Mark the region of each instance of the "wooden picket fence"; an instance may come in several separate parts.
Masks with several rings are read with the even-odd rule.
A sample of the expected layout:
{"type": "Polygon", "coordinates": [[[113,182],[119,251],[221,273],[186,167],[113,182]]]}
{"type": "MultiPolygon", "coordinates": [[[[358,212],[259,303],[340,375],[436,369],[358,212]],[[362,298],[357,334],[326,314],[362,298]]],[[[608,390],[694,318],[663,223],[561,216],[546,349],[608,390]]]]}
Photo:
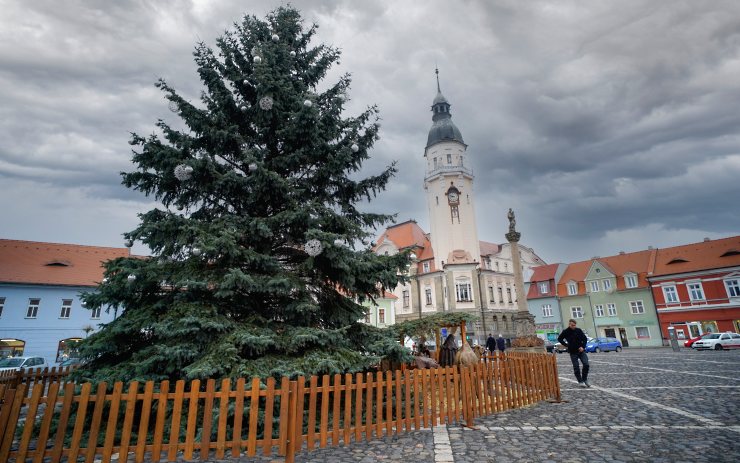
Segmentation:
{"type": "Polygon", "coordinates": [[[290,379],[221,380],[162,382],[99,384],[95,387],[89,383],[79,385],[61,380],[49,382],[19,382],[13,389],[0,382],[0,462],[75,462],[82,458],[89,463],[98,459],[107,463],[117,454],[120,461],[175,461],[180,457],[188,460],[263,455],[279,455],[292,462],[297,451],[341,445],[444,424],[461,423],[472,427],[475,418],[547,400],[560,400],[560,393],[555,356],[550,354],[509,353],[490,357],[475,366],[409,370],[290,379]]]}
{"type": "Polygon", "coordinates": [[[19,384],[26,384],[26,391],[30,394],[36,384],[42,384],[45,390],[51,383],[66,383],[69,373],[78,367],[74,366],[72,367],[61,367],[22,369],[19,371],[6,371],[0,372],[0,387],[6,386],[4,388],[16,389],[19,384]]]}

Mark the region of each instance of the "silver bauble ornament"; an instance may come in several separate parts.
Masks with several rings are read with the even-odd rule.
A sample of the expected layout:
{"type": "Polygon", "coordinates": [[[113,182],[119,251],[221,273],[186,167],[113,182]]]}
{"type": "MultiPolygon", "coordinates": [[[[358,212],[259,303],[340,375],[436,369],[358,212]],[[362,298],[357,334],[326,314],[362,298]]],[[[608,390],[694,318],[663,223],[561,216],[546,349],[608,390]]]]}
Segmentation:
{"type": "Polygon", "coordinates": [[[130,248],[133,246],[133,240],[131,239],[126,239],[124,243],[125,247],[130,248]]]}
{"type": "Polygon", "coordinates": [[[274,42],[278,42],[279,40],[279,36],[276,34],[274,34],[271,36],[271,40],[274,42]]]}
{"type": "Polygon", "coordinates": [[[177,179],[181,181],[185,181],[190,179],[192,175],[193,169],[192,167],[185,164],[180,164],[174,168],[174,174],[177,179]]]}
{"type": "Polygon", "coordinates": [[[253,58],[253,62],[256,64],[260,64],[262,62],[262,58],[260,56],[256,56],[253,58]]]}
{"type": "Polygon", "coordinates": [[[296,52],[295,51],[291,51],[290,54],[291,57],[295,57],[296,56],[296,52]]]}
{"type": "Polygon", "coordinates": [[[135,275],[131,274],[127,276],[128,283],[129,282],[133,282],[135,281],[137,277],[135,275]]]}
{"type": "Polygon", "coordinates": [[[415,253],[411,253],[409,256],[411,260],[416,260],[417,256],[415,253]]]}
{"type": "Polygon", "coordinates": [[[356,144],[352,144],[351,146],[351,150],[356,153],[359,151],[359,146],[356,144]]]}
{"type": "Polygon", "coordinates": [[[338,238],[334,240],[334,245],[338,247],[344,247],[345,245],[345,244],[344,240],[338,238]]]}
{"type": "Polygon", "coordinates": [[[172,101],[170,101],[168,105],[169,110],[175,113],[177,113],[179,109],[178,105],[176,102],[172,101]]]}
{"type": "Polygon", "coordinates": [[[240,105],[240,109],[242,112],[246,112],[248,109],[248,107],[246,105],[242,105],[241,107],[240,105]]]}
{"type": "Polygon", "coordinates": [[[249,83],[249,82],[246,78],[245,80],[244,78],[243,83],[245,86],[250,84],[249,83]]]}
{"type": "Polygon", "coordinates": [[[201,255],[202,253],[201,249],[197,247],[193,247],[191,252],[192,252],[193,255],[197,257],[201,255]]]}
{"type": "Polygon", "coordinates": [[[320,254],[323,250],[322,244],[318,239],[312,239],[305,243],[304,249],[309,256],[314,257],[320,254]]]}
{"type": "Polygon", "coordinates": [[[274,103],[272,98],[268,96],[264,96],[266,97],[261,98],[259,102],[260,108],[264,110],[271,110],[273,106],[273,102],[274,103]]]}
{"type": "Polygon", "coordinates": [[[311,107],[313,103],[309,99],[305,99],[303,103],[305,107],[311,107]]]}
{"type": "Polygon", "coordinates": [[[255,172],[256,171],[258,167],[256,163],[250,163],[248,166],[248,170],[251,172],[255,172]]]}

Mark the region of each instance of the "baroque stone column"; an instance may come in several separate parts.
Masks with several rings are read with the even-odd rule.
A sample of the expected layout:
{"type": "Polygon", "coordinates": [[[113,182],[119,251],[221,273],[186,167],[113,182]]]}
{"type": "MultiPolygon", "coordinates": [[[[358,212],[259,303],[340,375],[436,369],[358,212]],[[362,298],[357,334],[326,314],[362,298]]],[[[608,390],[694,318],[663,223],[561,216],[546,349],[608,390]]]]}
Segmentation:
{"type": "Polygon", "coordinates": [[[517,302],[517,312],[513,315],[516,339],[512,340],[512,348],[526,348],[522,350],[529,350],[533,348],[539,348],[539,350],[544,348],[544,341],[536,336],[534,317],[528,310],[524,288],[524,284],[519,250],[518,245],[521,235],[515,228],[516,222],[513,210],[510,208],[508,213],[509,225],[509,232],[505,235],[510,245],[515,279],[517,302]]]}

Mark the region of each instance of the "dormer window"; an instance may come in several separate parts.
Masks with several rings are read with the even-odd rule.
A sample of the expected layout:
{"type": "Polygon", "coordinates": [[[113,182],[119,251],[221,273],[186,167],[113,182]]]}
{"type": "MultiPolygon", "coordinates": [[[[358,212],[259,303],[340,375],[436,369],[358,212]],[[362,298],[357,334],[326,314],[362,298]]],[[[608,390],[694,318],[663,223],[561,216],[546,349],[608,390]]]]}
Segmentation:
{"type": "Polygon", "coordinates": [[[624,276],[625,285],[627,289],[636,288],[637,286],[637,279],[636,275],[632,274],[628,274],[624,276]]]}
{"type": "Polygon", "coordinates": [[[683,263],[688,262],[686,259],[679,257],[677,258],[675,258],[668,262],[667,265],[675,264],[679,263],[683,263]]]}
{"type": "Polygon", "coordinates": [[[569,295],[576,295],[577,293],[577,284],[574,282],[569,282],[567,286],[568,294],[569,295]]]}
{"type": "Polygon", "coordinates": [[[50,267],[68,267],[72,265],[69,261],[55,260],[56,261],[51,261],[46,263],[45,266],[50,267]]]}
{"type": "Polygon", "coordinates": [[[731,249],[729,250],[720,256],[721,257],[726,257],[740,255],[740,251],[739,251],[735,249],[731,249]]]}
{"type": "Polygon", "coordinates": [[[540,282],[539,285],[540,292],[541,294],[545,294],[549,292],[549,283],[547,282],[540,282]]]}

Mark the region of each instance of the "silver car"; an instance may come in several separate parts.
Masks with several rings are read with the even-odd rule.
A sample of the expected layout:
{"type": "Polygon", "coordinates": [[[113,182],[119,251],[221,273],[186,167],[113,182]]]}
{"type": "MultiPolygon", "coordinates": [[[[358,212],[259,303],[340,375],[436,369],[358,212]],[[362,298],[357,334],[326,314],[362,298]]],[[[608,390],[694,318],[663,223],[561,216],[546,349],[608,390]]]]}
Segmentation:
{"type": "Polygon", "coordinates": [[[11,357],[0,360],[0,372],[5,371],[18,371],[21,369],[27,369],[44,368],[48,366],[47,362],[43,357],[29,356],[21,356],[19,357],[11,357]]]}

